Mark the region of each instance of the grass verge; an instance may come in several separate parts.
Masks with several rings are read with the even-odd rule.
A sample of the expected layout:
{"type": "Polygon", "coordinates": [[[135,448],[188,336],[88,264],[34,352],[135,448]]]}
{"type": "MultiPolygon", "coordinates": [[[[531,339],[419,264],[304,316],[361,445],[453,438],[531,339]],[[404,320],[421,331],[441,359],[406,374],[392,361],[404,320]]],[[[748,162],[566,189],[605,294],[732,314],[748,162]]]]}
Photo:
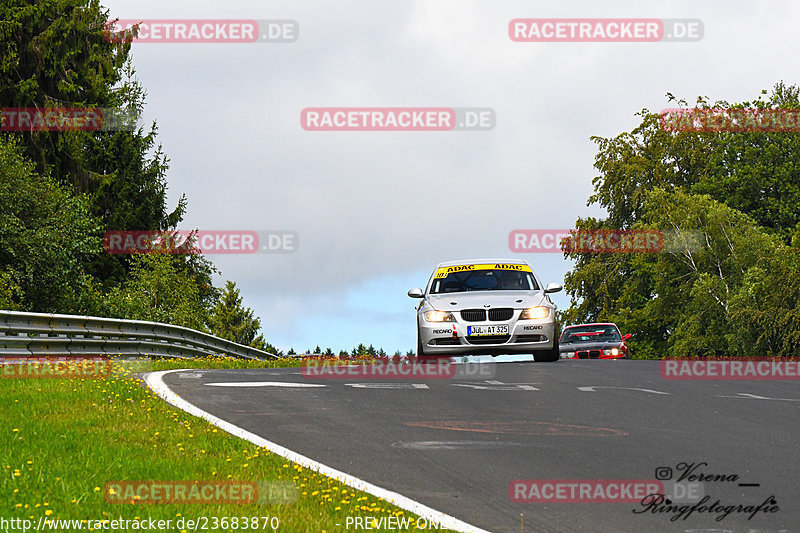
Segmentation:
{"type": "MultiPolygon", "coordinates": [[[[424,522],[395,506],[295,464],[222,431],[204,421],[173,408],[150,391],[127,369],[115,366],[113,374],[101,379],[0,379],[0,530],[21,531],[27,519],[34,529],[41,519],[82,521],[82,527],[71,527],[63,523],[49,530],[126,531],[146,529],[128,524],[98,524],[97,520],[170,520],[169,527],[157,528],[162,531],[251,531],[318,532],[346,531],[347,517],[396,517],[408,520],[409,530],[423,529],[424,522]],[[174,480],[229,482],[238,481],[288,485],[296,489],[294,503],[250,504],[215,503],[211,504],[170,503],[143,505],[107,502],[107,484],[123,480],[159,481],[174,480]]],[[[153,361],[152,370],[179,368],[253,368],[299,366],[299,360],[244,361],[211,358],[188,361],[153,361]]],[[[372,531],[398,531],[397,522],[382,521],[391,528],[372,523],[372,531]]]]}

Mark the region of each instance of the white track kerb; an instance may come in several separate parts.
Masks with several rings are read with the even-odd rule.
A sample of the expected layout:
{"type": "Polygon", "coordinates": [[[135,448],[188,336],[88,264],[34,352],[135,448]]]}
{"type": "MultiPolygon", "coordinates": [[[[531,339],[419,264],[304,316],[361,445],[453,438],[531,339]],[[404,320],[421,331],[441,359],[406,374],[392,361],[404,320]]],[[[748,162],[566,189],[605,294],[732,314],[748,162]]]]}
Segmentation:
{"type": "Polygon", "coordinates": [[[188,370],[189,369],[160,371],[145,374],[144,381],[152,390],[169,403],[186,412],[203,419],[234,436],[239,437],[310,470],[318,472],[351,487],[375,496],[426,519],[441,525],[441,527],[465,533],[490,533],[487,531],[470,525],[454,517],[435,510],[400,494],[387,490],[345,473],[322,464],[214,416],[191,404],[174,393],[164,382],[162,378],[166,374],[188,370]]]}

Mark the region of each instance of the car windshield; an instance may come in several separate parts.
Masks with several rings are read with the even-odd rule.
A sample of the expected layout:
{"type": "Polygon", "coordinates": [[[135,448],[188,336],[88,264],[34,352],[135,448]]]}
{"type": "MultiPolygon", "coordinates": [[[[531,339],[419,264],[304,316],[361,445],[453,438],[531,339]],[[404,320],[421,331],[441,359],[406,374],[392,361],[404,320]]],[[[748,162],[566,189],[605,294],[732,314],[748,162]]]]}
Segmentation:
{"type": "Polygon", "coordinates": [[[435,277],[430,293],[435,294],[476,291],[514,290],[522,290],[527,291],[538,290],[538,286],[531,272],[487,269],[483,270],[464,271],[447,273],[444,277],[435,277]]]}
{"type": "Polygon", "coordinates": [[[622,340],[618,330],[614,325],[595,325],[593,326],[586,326],[570,327],[565,329],[559,342],[563,344],[574,343],[614,342],[622,340]]]}

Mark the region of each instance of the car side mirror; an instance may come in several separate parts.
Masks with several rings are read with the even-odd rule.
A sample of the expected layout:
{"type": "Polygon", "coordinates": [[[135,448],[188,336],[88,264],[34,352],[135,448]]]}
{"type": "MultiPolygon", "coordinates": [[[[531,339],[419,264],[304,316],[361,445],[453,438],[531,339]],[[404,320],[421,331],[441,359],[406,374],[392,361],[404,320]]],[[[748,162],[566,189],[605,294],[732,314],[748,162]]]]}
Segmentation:
{"type": "Polygon", "coordinates": [[[628,333],[630,334],[625,334],[622,338],[623,341],[626,341],[632,337],[632,334],[628,333]]]}
{"type": "Polygon", "coordinates": [[[559,292],[563,289],[562,285],[561,285],[557,283],[549,283],[543,292],[548,293],[552,293],[559,292]]]}
{"type": "Polygon", "coordinates": [[[422,298],[423,296],[423,291],[419,288],[413,288],[408,291],[408,296],[414,298],[422,298]]]}

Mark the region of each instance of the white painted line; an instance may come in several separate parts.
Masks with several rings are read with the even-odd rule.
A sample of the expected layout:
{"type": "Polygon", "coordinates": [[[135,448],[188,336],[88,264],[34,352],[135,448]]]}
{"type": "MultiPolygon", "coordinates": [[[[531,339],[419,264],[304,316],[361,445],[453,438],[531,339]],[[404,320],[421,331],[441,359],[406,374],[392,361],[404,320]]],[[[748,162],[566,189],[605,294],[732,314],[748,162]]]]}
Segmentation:
{"type": "Polygon", "coordinates": [[[493,385],[463,384],[455,383],[451,386],[470,388],[476,390],[505,391],[517,391],[521,390],[538,391],[538,388],[528,385],[515,385],[511,384],[505,385],[493,385]]]}
{"type": "Polygon", "coordinates": [[[623,387],[607,386],[589,386],[587,387],[578,387],[579,390],[586,392],[596,392],[596,389],[611,389],[628,390],[632,390],[650,393],[655,394],[665,395],[669,395],[670,393],[640,388],[623,387]]]}
{"type": "Polygon", "coordinates": [[[275,387],[298,388],[311,388],[326,387],[327,385],[303,383],[283,382],[220,382],[218,383],[207,383],[206,386],[223,387],[275,387]]]}
{"type": "Polygon", "coordinates": [[[765,397],[747,393],[737,393],[737,396],[717,396],[724,398],[749,399],[769,400],[778,401],[789,401],[796,402],[800,401],[800,399],[780,398],[775,398],[765,397]]]}
{"type": "Polygon", "coordinates": [[[156,393],[169,403],[186,412],[203,419],[229,433],[245,440],[309,469],[320,473],[358,490],[371,494],[428,520],[439,523],[443,529],[450,529],[464,533],[489,533],[489,532],[466,523],[454,517],[435,510],[400,494],[387,490],[355,477],[322,464],[263,438],[216,417],[191,404],[174,393],[163,381],[163,375],[182,371],[180,370],[168,370],[145,374],[145,383],[156,393]]]}
{"type": "Polygon", "coordinates": [[[428,385],[411,383],[404,383],[348,383],[344,385],[354,388],[373,389],[429,389],[428,385]]]}

